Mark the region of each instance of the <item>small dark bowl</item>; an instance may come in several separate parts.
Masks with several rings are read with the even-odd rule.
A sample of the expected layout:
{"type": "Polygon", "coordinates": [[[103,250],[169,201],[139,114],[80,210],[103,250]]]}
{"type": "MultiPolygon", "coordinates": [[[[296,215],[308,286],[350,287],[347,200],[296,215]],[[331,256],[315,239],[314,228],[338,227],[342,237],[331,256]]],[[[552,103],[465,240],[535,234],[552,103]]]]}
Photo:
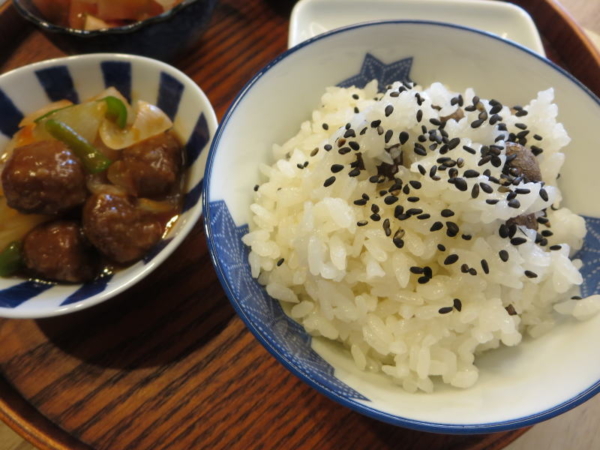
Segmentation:
{"type": "Polygon", "coordinates": [[[50,23],[44,18],[31,0],[13,0],[14,5],[19,13],[25,18],[41,28],[52,42],[67,53],[71,54],[105,52],[127,53],[151,57],[165,61],[176,59],[197,42],[207,27],[217,0],[186,0],[172,9],[160,15],[122,27],[88,31],[64,27],[50,23]]]}

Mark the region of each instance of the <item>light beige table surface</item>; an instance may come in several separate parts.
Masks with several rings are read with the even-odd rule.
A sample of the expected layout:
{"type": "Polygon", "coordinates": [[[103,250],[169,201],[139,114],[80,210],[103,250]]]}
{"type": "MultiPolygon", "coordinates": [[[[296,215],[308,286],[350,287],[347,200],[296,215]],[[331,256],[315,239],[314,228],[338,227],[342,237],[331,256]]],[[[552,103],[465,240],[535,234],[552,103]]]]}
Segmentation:
{"type": "MultiPolygon", "coordinates": [[[[582,405],[558,417],[537,425],[504,450],[600,450],[600,395],[582,405]]],[[[600,0],[559,0],[587,32],[600,49],[600,0]]],[[[0,421],[0,450],[35,450],[36,448],[21,438],[0,421]]],[[[1,5],[5,0],[0,0],[1,5]]]]}

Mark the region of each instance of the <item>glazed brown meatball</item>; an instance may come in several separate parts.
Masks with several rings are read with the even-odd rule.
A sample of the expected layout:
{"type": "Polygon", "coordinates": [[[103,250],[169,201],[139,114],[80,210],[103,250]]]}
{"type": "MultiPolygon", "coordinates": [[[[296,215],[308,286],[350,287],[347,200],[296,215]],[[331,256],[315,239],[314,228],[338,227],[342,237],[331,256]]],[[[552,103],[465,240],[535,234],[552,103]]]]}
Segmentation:
{"type": "Polygon", "coordinates": [[[96,253],[85,238],[78,223],[71,221],[54,221],[39,225],[26,236],[23,243],[23,255],[26,266],[36,276],[46,279],[58,281],[75,283],[89,281],[95,277],[98,268],[96,253]]]}
{"type": "Polygon", "coordinates": [[[171,133],[165,133],[151,138],[123,150],[122,159],[112,164],[108,171],[108,179],[114,184],[123,188],[128,193],[134,196],[151,198],[163,196],[169,193],[173,188],[178,179],[181,168],[181,145],[171,133]]]}
{"type": "Polygon", "coordinates": [[[7,162],[2,173],[2,183],[5,197],[9,206],[23,213],[33,213],[55,215],[65,212],[84,203],[87,194],[85,182],[85,174],[81,163],[77,158],[62,142],[47,140],[16,148],[11,157],[7,162]]]}
{"type": "Polygon", "coordinates": [[[147,251],[160,241],[163,232],[163,227],[160,221],[152,215],[137,208],[128,197],[106,193],[99,193],[92,196],[88,199],[83,210],[83,227],[85,234],[90,241],[100,252],[113,261],[122,264],[131,263],[142,258],[147,251]]]}

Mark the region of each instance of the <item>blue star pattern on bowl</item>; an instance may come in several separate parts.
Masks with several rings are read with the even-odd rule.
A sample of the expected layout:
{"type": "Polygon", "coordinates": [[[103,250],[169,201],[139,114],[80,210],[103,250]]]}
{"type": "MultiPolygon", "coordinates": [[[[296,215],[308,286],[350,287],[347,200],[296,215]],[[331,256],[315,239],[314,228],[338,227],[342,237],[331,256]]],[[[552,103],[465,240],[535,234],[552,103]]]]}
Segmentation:
{"type": "Polygon", "coordinates": [[[581,259],[583,263],[583,267],[580,271],[583,277],[583,283],[581,287],[581,294],[584,297],[600,293],[600,219],[591,217],[583,216],[586,222],[586,226],[587,232],[582,249],[574,257],[581,259]]]}
{"type": "MultiPolygon", "coordinates": [[[[77,84],[68,65],[59,65],[35,70],[35,78],[45,93],[49,101],[68,99],[76,103],[80,101],[82,96],[77,90],[77,84]]],[[[185,89],[182,83],[166,72],[161,72],[157,88],[156,104],[175,122],[177,119],[181,102],[185,89]]],[[[14,308],[55,287],[52,283],[14,280],[14,284],[0,291],[0,307],[14,308]]],[[[98,65],[105,87],[115,86],[129,100],[131,100],[132,84],[132,64],[126,61],[116,60],[105,60],[98,65]]],[[[185,143],[186,170],[190,168],[210,141],[210,134],[207,120],[204,113],[200,111],[190,136],[185,143]]],[[[18,131],[20,122],[25,115],[11,98],[11,93],[0,88],[0,132],[9,138],[18,131]]],[[[104,291],[113,278],[112,276],[103,276],[92,282],[81,285],[74,285],[72,293],[66,296],[60,307],[82,301],[104,291]]],[[[186,213],[200,201],[203,184],[202,179],[184,193],[182,214],[186,213]]],[[[172,241],[173,236],[162,240],[143,259],[140,264],[148,264],[172,241]]]]}
{"type": "Polygon", "coordinates": [[[413,57],[406,58],[387,64],[382,62],[371,54],[367,53],[363,61],[360,73],[345,80],[337,85],[345,88],[353,86],[360,88],[364,88],[367,83],[373,80],[377,80],[378,84],[379,90],[383,92],[386,86],[396,81],[410,82],[410,71],[412,67],[413,57]]]}

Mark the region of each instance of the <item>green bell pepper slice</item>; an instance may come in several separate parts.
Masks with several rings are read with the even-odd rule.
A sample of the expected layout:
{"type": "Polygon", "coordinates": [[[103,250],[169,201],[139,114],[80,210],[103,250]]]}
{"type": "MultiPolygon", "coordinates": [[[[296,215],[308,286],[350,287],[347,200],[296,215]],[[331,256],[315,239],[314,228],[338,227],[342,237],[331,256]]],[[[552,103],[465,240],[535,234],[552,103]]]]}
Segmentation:
{"type": "Polygon", "coordinates": [[[0,277],[6,277],[11,275],[15,273],[18,269],[22,267],[23,263],[22,252],[22,243],[19,241],[12,241],[0,254],[0,277]]]}
{"type": "Polygon", "coordinates": [[[58,140],[66,144],[82,161],[87,171],[91,173],[98,173],[104,171],[111,165],[112,161],[109,159],[83,137],[65,123],[54,119],[48,119],[45,123],[45,128],[48,133],[58,140]]]}

